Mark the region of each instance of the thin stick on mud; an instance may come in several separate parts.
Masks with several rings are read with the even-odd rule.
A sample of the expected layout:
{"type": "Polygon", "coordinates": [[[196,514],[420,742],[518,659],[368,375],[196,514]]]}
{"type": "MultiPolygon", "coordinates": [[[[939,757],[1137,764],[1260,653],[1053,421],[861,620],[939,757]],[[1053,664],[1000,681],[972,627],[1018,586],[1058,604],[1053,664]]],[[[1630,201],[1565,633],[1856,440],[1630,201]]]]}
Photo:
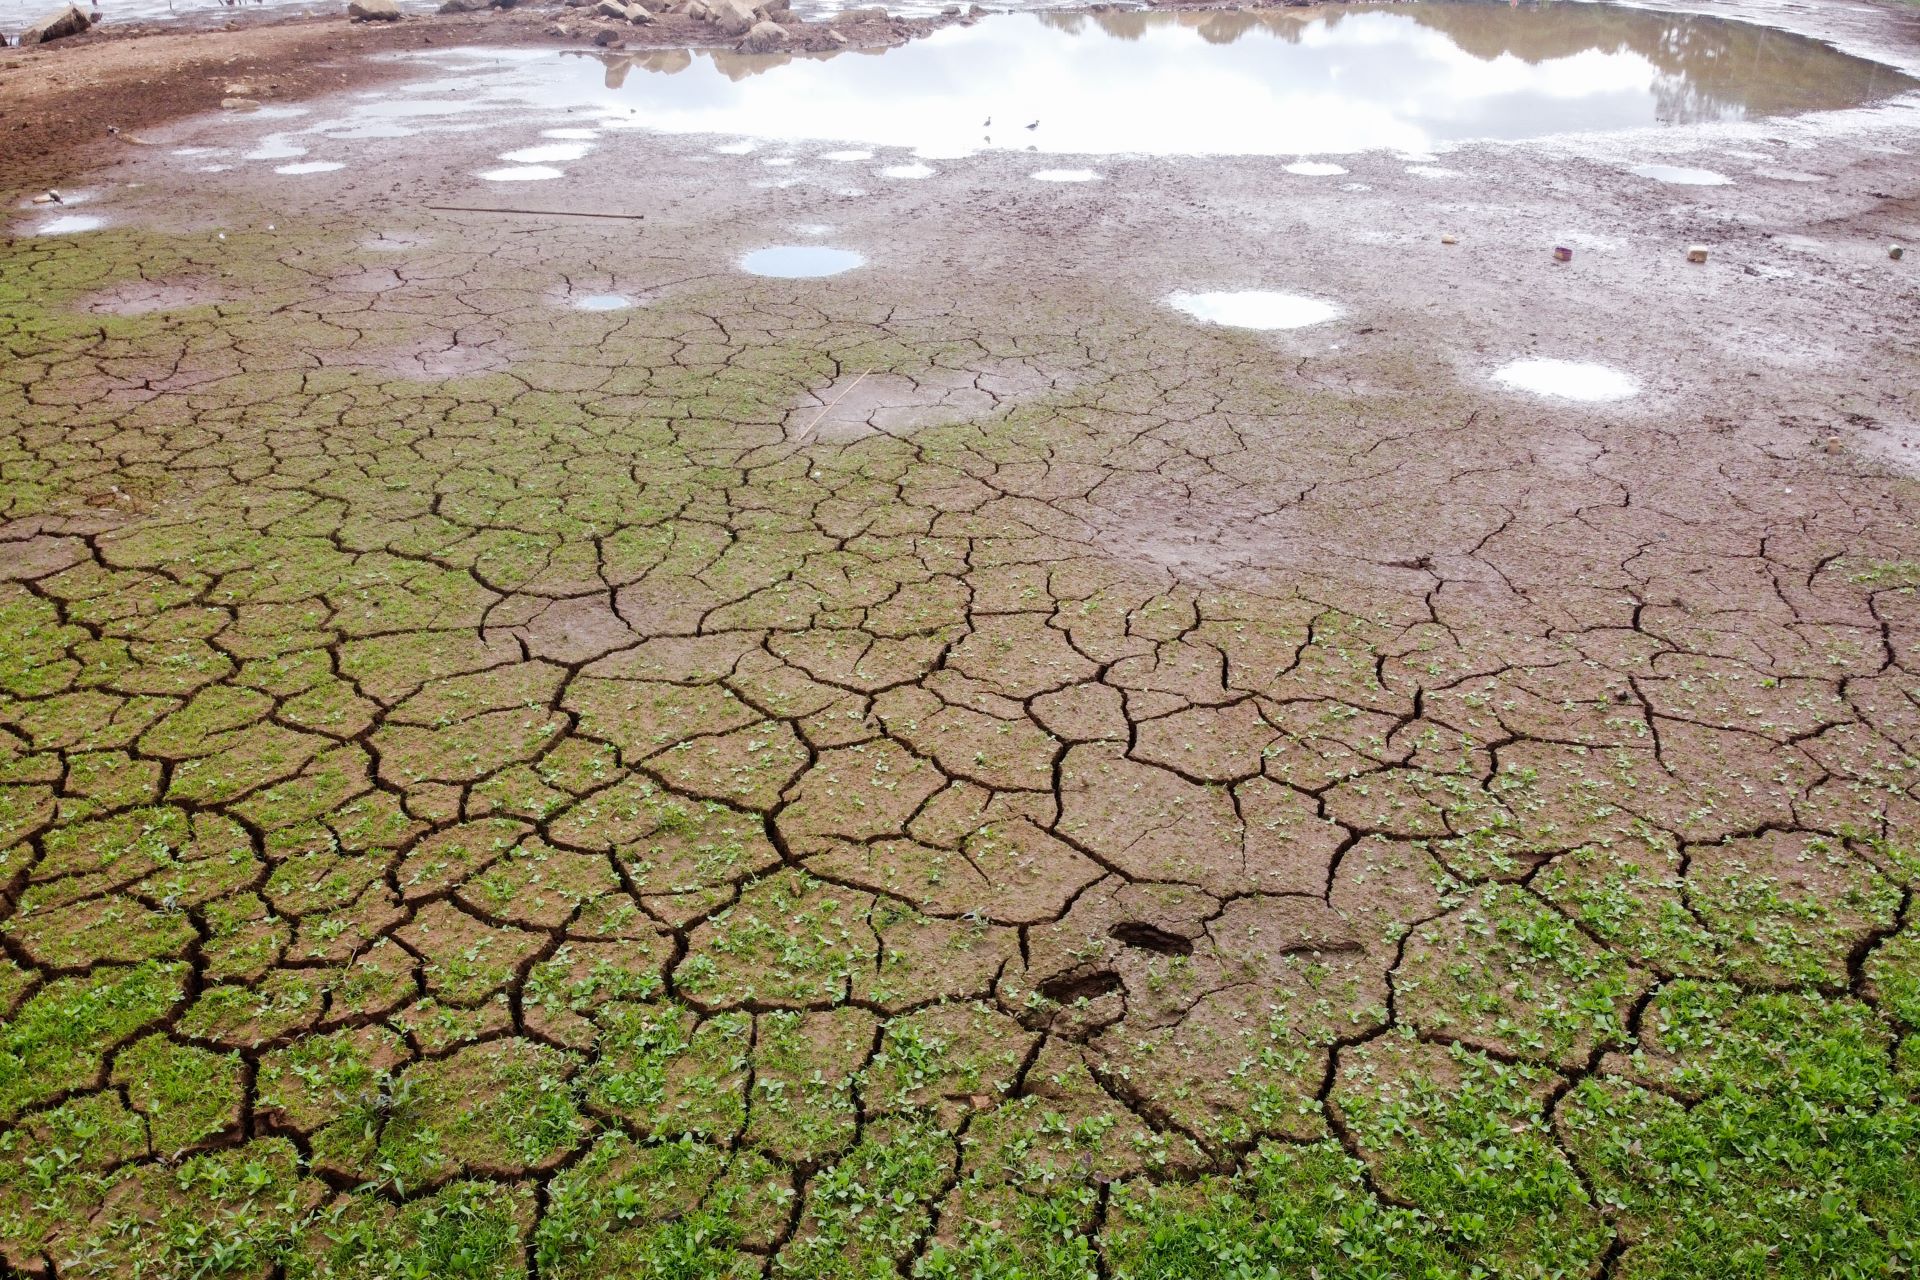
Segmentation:
{"type": "Polygon", "coordinates": [[[557,216],[598,218],[628,220],[643,220],[646,215],[640,214],[585,211],[547,210],[492,207],[426,205],[427,210],[503,214],[529,216],[557,216]]]}
{"type": "Polygon", "coordinates": [[[873,370],[869,369],[861,373],[851,384],[830,402],[824,406],[811,422],[795,436],[795,443],[804,442],[821,420],[862,382],[873,370]]]}

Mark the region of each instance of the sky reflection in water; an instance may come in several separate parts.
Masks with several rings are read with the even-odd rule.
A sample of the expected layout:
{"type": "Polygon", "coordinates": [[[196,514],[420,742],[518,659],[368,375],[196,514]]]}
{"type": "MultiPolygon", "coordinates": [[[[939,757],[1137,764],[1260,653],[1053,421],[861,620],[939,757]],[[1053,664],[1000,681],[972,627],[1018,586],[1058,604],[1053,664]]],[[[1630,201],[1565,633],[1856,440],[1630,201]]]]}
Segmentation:
{"type": "Polygon", "coordinates": [[[482,71],[462,107],[539,107],[603,113],[607,125],[796,142],[848,143],[910,148],[928,158],[1010,148],[1057,154],[1339,154],[1375,149],[1422,151],[1442,143],[1738,119],[1787,111],[1847,107],[1909,91],[1916,83],[1889,69],[1801,38],[1730,21],[1583,4],[1515,9],[1503,4],[1458,3],[1414,7],[1186,13],[1018,14],[992,18],[878,54],[749,55],[719,51],[530,57],[452,50],[449,70],[482,71]]]}

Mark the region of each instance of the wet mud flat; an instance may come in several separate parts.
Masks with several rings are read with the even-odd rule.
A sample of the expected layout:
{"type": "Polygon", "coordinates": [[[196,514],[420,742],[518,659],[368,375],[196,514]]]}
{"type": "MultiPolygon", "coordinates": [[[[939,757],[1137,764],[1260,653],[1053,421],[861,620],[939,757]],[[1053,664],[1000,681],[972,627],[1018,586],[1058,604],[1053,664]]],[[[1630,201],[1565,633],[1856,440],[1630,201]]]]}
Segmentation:
{"type": "Polygon", "coordinates": [[[1357,1251],[1404,1275],[1708,1274],[1762,1257],[1784,1274],[1900,1267],[1920,1126],[1916,401],[1916,216],[1912,49],[1893,17],[1830,48],[1760,24],[1624,10],[1426,5],[1271,13],[1001,15],[885,52],[817,57],[471,44],[383,52],[382,82],[161,123],[45,205],[12,190],[0,290],[0,1025],[0,1254],[16,1274],[1181,1277],[1247,1267],[1351,1275],[1357,1251]],[[1103,87],[1124,74],[1158,110],[1142,114],[1103,87]]]}

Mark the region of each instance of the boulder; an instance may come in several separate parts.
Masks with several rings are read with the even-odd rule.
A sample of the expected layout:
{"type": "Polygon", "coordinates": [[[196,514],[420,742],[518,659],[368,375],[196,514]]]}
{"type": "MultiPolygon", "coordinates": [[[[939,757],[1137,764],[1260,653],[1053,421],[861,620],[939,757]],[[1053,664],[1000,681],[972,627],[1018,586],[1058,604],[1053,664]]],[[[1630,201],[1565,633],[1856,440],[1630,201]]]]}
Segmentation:
{"type": "Polygon", "coordinates": [[[479,11],[487,6],[487,0],[445,0],[439,7],[438,12],[444,14],[455,14],[479,11]]]}
{"type": "Polygon", "coordinates": [[[709,0],[707,6],[721,35],[731,38],[743,37],[755,25],[756,17],[751,7],[743,0],[709,0]]]}
{"type": "Polygon", "coordinates": [[[35,45],[82,33],[93,24],[85,13],[75,5],[69,4],[64,8],[44,17],[23,31],[18,42],[21,46],[35,45]]]}
{"type": "Polygon", "coordinates": [[[358,21],[398,21],[402,16],[396,0],[350,0],[347,11],[350,19],[358,21]]]}
{"type": "Polygon", "coordinates": [[[782,27],[770,21],[760,21],[750,28],[741,47],[744,51],[752,53],[771,53],[785,48],[789,38],[788,32],[782,27]]]}
{"type": "Polygon", "coordinates": [[[628,20],[635,25],[646,25],[655,22],[655,15],[636,0],[636,2],[628,4],[628,20]]]}
{"type": "Polygon", "coordinates": [[[628,15],[627,7],[623,0],[599,0],[594,7],[594,13],[599,16],[625,21],[628,15]]]}

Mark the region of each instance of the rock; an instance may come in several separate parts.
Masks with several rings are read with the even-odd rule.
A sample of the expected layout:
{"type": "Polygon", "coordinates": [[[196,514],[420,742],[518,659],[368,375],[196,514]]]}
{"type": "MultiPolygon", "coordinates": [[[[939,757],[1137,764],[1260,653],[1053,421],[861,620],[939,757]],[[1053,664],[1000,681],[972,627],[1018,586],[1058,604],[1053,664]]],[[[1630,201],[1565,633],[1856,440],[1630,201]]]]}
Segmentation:
{"type": "Polygon", "coordinates": [[[714,22],[722,35],[731,38],[743,37],[755,24],[756,18],[751,7],[743,0],[712,0],[707,5],[714,22]]]}
{"type": "Polygon", "coordinates": [[[44,17],[21,33],[18,43],[23,46],[40,44],[82,33],[92,25],[90,18],[76,6],[69,3],[65,8],[44,17]]]}
{"type": "Polygon", "coordinates": [[[770,53],[784,48],[788,42],[789,36],[785,29],[771,21],[762,21],[751,27],[747,33],[741,48],[750,53],[770,53]]]}
{"type": "Polygon", "coordinates": [[[358,21],[398,21],[402,16],[396,0],[349,0],[347,12],[350,19],[358,21]]]}
{"type": "Polygon", "coordinates": [[[627,7],[623,0],[599,0],[593,9],[596,15],[624,21],[628,15],[627,7]]]}
{"type": "Polygon", "coordinates": [[[486,0],[445,0],[439,7],[438,12],[444,14],[457,14],[477,11],[486,7],[486,0]]]}
{"type": "Polygon", "coordinates": [[[712,14],[703,0],[691,0],[684,11],[690,19],[703,22],[712,20],[712,14]]]}
{"type": "Polygon", "coordinates": [[[596,32],[593,38],[593,44],[598,47],[612,47],[621,44],[619,34],[610,28],[602,28],[596,32]]]}
{"type": "Polygon", "coordinates": [[[628,4],[628,20],[635,25],[647,25],[655,22],[655,15],[640,3],[635,2],[628,4]]]}
{"type": "Polygon", "coordinates": [[[849,38],[835,28],[829,28],[825,34],[826,40],[835,47],[843,47],[849,44],[849,38]]]}
{"type": "Polygon", "coordinates": [[[220,106],[224,110],[245,112],[259,109],[260,104],[257,100],[241,97],[226,97],[221,100],[220,106]]]}

